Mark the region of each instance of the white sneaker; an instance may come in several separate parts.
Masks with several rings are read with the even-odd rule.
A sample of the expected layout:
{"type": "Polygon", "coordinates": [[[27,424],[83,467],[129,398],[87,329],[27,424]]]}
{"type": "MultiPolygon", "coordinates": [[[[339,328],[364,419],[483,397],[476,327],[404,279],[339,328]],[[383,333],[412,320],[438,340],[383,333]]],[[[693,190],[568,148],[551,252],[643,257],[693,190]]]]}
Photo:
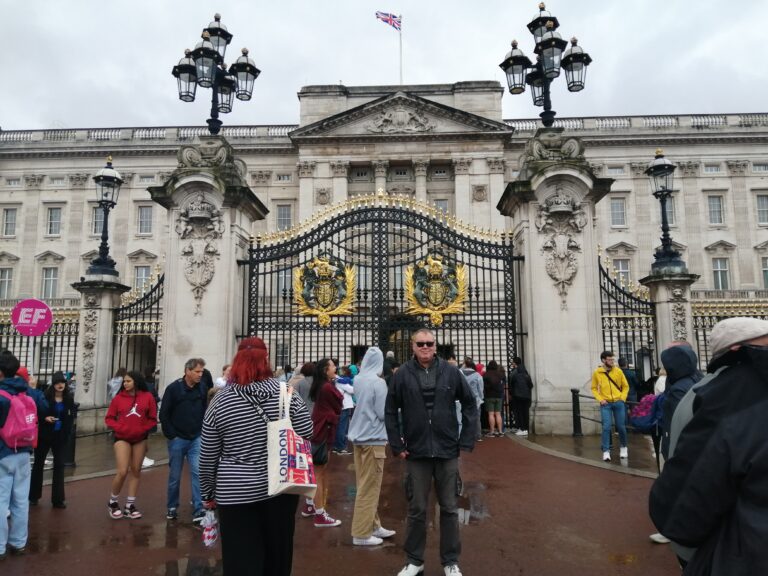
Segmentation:
{"type": "Polygon", "coordinates": [[[387,529],[380,526],[373,531],[372,535],[378,538],[384,539],[389,538],[395,535],[397,531],[387,529]]]}
{"type": "Polygon", "coordinates": [[[527,437],[528,435],[528,431],[526,430],[518,430],[515,434],[516,436],[527,437]]]}
{"type": "Polygon", "coordinates": [[[458,566],[459,565],[453,565],[445,566],[444,569],[445,576],[462,576],[462,574],[458,566]]]}
{"type": "Polygon", "coordinates": [[[654,533],[649,536],[650,540],[654,542],[655,543],[661,544],[665,544],[670,543],[670,540],[661,534],[659,533],[654,533]]]}
{"type": "Polygon", "coordinates": [[[145,468],[153,466],[155,462],[156,461],[152,459],[147,457],[144,457],[142,464],[142,468],[145,468]]]}
{"type": "Polygon", "coordinates": [[[424,569],[423,565],[418,566],[411,564],[407,564],[398,574],[397,576],[415,576],[419,574],[423,573],[424,569]]]}
{"type": "Polygon", "coordinates": [[[628,457],[628,447],[621,447],[620,450],[620,458],[623,459],[627,459],[628,457]]]}
{"type": "Polygon", "coordinates": [[[374,546],[382,544],[384,541],[380,538],[372,535],[367,538],[357,538],[353,537],[353,545],[358,546],[374,546]]]}
{"type": "Polygon", "coordinates": [[[606,462],[610,462],[611,460],[611,456],[609,451],[604,451],[603,454],[603,461],[606,462]]]}

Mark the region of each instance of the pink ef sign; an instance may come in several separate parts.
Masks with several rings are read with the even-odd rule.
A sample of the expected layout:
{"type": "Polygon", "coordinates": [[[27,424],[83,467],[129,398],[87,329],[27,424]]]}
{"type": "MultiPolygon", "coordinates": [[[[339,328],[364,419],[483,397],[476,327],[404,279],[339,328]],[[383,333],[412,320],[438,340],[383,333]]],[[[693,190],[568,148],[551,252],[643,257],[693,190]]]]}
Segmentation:
{"type": "Polygon", "coordinates": [[[51,327],[53,320],[52,312],[48,305],[42,301],[35,299],[28,299],[20,302],[12,309],[11,320],[13,325],[19,334],[26,336],[39,336],[43,334],[51,327]]]}

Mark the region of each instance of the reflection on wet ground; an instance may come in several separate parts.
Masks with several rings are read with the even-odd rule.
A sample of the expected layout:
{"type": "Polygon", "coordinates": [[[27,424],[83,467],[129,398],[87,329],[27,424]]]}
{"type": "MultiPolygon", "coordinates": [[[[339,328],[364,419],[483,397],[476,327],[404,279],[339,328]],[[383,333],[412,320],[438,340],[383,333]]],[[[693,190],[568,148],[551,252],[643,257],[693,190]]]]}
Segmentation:
{"type": "Polygon", "coordinates": [[[174,561],[166,562],[164,566],[158,568],[153,574],[160,576],[223,576],[223,570],[221,561],[205,558],[192,557],[174,561]]]}

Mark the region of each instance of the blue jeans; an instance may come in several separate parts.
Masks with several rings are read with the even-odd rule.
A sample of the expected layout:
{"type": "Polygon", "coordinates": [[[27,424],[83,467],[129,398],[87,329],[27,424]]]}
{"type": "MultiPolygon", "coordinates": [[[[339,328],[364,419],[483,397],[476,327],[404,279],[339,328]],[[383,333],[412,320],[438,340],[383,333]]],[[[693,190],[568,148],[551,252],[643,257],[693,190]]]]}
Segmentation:
{"type": "Polygon", "coordinates": [[[609,451],[610,447],[612,415],[619,435],[620,447],[627,447],[626,416],[626,406],[624,402],[620,401],[610,402],[600,406],[602,426],[601,448],[603,452],[609,451]]]}
{"type": "Polygon", "coordinates": [[[29,495],[31,472],[29,452],[17,452],[0,459],[0,554],[5,554],[7,545],[19,549],[25,547],[28,535],[29,495]],[[10,510],[10,519],[7,517],[10,510]]]}
{"type": "Polygon", "coordinates": [[[342,409],[337,427],[335,441],[333,449],[339,451],[346,449],[347,445],[347,436],[350,418],[350,415],[353,409],[342,409]]]}
{"type": "Polygon", "coordinates": [[[167,496],[167,507],[175,509],[179,508],[179,491],[184,459],[188,460],[191,482],[193,513],[202,512],[202,505],[199,478],[199,469],[200,435],[193,440],[188,440],[177,437],[168,441],[169,465],[169,472],[167,496]]]}

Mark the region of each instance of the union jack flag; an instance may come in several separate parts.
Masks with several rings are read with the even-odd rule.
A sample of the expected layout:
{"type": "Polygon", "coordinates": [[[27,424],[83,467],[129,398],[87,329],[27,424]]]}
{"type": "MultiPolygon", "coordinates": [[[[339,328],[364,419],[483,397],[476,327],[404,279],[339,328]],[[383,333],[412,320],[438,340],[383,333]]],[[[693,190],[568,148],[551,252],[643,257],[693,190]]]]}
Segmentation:
{"type": "Polygon", "coordinates": [[[400,31],[402,22],[401,16],[383,12],[377,10],[376,14],[376,18],[387,24],[400,31]]]}

